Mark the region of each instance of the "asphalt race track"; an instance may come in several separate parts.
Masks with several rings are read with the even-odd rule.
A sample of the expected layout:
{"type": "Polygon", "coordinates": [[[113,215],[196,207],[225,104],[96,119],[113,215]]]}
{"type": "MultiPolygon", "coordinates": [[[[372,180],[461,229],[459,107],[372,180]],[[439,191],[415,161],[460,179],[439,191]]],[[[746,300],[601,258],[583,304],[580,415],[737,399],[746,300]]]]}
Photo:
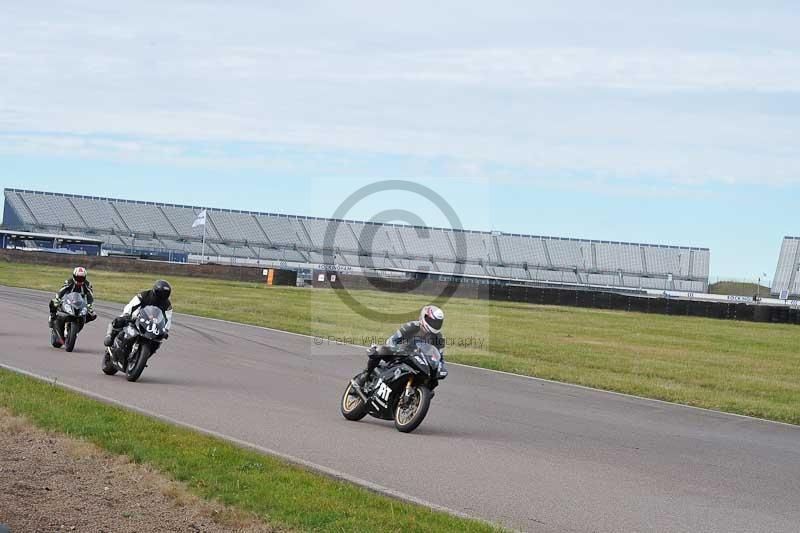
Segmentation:
{"type": "Polygon", "coordinates": [[[131,406],[267,449],[440,506],[525,531],[800,531],[800,428],[453,365],[422,426],[412,435],[399,434],[390,423],[368,418],[358,423],[346,422],[339,413],[339,401],[346,382],[364,365],[363,350],[347,346],[319,345],[308,337],[176,314],[174,332],[136,384],[102,374],[99,367],[105,326],[122,305],[97,304],[100,319],[83,330],[73,354],[51,348],[46,323],[48,293],[0,287],[0,364],[30,372],[131,406]]]}

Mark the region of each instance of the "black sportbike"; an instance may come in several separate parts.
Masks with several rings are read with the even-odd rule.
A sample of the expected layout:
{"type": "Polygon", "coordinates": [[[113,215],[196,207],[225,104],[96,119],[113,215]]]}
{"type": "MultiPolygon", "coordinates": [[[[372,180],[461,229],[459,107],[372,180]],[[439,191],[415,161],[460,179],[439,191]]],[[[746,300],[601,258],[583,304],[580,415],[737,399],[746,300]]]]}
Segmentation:
{"type": "Polygon", "coordinates": [[[81,294],[74,292],[65,295],[60,304],[57,310],[55,318],[52,322],[50,330],[51,334],[51,343],[53,347],[58,348],[64,346],[67,352],[72,352],[75,346],[78,333],[81,331],[87,322],[88,316],[88,308],[85,300],[81,294]]]}
{"type": "Polygon", "coordinates": [[[447,376],[440,352],[435,346],[417,340],[395,350],[395,356],[387,362],[382,362],[366,380],[363,387],[359,386],[357,376],[348,384],[341,401],[341,413],[347,419],[353,421],[361,420],[368,414],[376,418],[394,421],[397,430],[406,433],[414,431],[422,422],[426,416],[439,381],[447,376]]]}
{"type": "Polygon", "coordinates": [[[166,328],[166,317],[159,307],[147,306],[140,310],[136,316],[130,319],[116,337],[112,346],[106,349],[102,362],[102,371],[108,375],[113,375],[120,371],[125,373],[128,381],[134,382],[139,379],[150,358],[154,355],[167,335],[166,328]]]}

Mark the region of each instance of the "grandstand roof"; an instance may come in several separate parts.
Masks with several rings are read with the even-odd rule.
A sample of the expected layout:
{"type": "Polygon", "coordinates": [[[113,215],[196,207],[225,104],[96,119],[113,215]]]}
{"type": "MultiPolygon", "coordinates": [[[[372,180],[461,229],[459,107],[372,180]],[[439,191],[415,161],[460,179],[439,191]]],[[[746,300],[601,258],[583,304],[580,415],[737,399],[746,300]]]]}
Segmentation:
{"type": "Polygon", "coordinates": [[[240,210],[225,208],[215,208],[204,206],[135,200],[105,197],[50,192],[11,188],[5,188],[6,192],[15,192],[104,201],[109,202],[191,209],[196,211],[207,210],[211,212],[236,213],[292,219],[355,223],[368,225],[462,232],[464,233],[494,236],[501,235],[528,238],[588,243],[616,244],[662,248],[709,251],[709,248],[703,247],[630,242],[624,241],[602,240],[583,238],[575,238],[504,232],[495,230],[476,230],[430,226],[417,226],[413,225],[366,221],[351,219],[340,219],[257,211],[240,210]]]}

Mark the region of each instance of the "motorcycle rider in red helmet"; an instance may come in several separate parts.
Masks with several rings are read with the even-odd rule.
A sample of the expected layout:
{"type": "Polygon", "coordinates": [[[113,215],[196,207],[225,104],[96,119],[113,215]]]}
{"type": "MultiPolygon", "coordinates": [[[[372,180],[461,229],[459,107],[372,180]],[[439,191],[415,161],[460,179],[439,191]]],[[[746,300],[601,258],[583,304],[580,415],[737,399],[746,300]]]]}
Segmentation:
{"type": "Polygon", "coordinates": [[[88,310],[87,323],[94,320],[98,317],[94,312],[93,301],[94,301],[92,285],[87,278],[87,272],[86,268],[79,266],[74,269],[71,278],[66,280],[60,290],[56,293],[56,297],[49,302],[49,307],[50,315],[48,324],[52,328],[59,307],[64,296],[69,293],[75,292],[79,293],[86,299],[88,310]]]}

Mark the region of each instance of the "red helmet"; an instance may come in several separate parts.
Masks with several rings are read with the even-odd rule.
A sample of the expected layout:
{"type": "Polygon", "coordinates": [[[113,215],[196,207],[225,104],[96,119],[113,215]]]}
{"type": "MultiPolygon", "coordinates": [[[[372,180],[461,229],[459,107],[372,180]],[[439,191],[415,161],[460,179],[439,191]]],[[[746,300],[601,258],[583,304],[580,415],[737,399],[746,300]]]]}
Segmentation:
{"type": "Polygon", "coordinates": [[[440,333],[443,327],[444,315],[443,311],[439,308],[435,306],[426,306],[421,310],[420,319],[420,324],[423,329],[431,333],[440,333]]]}
{"type": "Polygon", "coordinates": [[[83,267],[76,267],[73,271],[72,277],[74,281],[79,287],[83,285],[86,280],[87,274],[87,270],[83,267]]]}

